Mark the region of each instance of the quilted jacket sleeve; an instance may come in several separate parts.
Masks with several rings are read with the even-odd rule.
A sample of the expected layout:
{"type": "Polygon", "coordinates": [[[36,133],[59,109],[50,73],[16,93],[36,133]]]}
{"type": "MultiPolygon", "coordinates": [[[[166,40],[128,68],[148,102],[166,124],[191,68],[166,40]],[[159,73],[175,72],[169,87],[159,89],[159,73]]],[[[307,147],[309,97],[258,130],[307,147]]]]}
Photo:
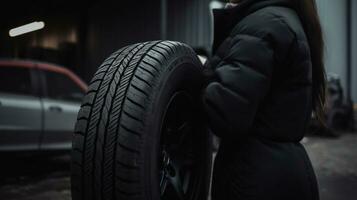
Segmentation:
{"type": "Polygon", "coordinates": [[[247,23],[240,23],[236,32],[230,40],[229,50],[220,58],[220,62],[214,67],[214,71],[216,79],[208,84],[203,93],[203,106],[207,116],[209,124],[214,133],[221,137],[235,137],[246,134],[252,126],[258,108],[269,91],[275,65],[285,54],[294,39],[294,35],[284,23],[273,17],[262,19],[249,19],[247,23]]]}

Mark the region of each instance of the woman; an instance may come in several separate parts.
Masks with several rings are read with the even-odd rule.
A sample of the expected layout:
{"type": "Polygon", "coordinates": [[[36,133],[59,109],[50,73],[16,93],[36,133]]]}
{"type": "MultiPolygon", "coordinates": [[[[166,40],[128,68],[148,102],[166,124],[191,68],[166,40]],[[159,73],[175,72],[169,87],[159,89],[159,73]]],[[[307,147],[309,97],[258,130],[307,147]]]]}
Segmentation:
{"type": "Polygon", "coordinates": [[[322,120],[325,95],[325,75],[323,63],[323,38],[314,0],[235,0],[233,7],[214,11],[215,25],[215,38],[213,48],[214,55],[209,63],[213,72],[213,76],[205,88],[203,94],[203,106],[212,130],[221,140],[221,145],[215,161],[212,191],[212,200],[242,200],[251,199],[314,200],[319,199],[317,181],[310,161],[300,141],[305,135],[312,111],[322,120]]]}

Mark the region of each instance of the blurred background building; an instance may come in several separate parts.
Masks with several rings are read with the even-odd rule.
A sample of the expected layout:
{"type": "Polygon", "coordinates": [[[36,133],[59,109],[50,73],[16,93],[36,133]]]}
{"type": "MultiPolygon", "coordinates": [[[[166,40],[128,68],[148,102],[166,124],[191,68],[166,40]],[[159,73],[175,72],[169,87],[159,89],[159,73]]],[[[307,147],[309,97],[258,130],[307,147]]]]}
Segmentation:
{"type": "MultiPolygon", "coordinates": [[[[112,52],[126,45],[147,40],[167,39],[181,41],[189,44],[195,48],[204,49],[209,53],[212,39],[212,21],[210,7],[221,7],[221,3],[217,1],[205,0],[163,0],[137,1],[126,0],[114,1],[90,1],[86,3],[66,0],[35,0],[31,1],[6,1],[6,8],[1,12],[0,35],[0,57],[21,58],[33,59],[61,64],[71,69],[88,81],[100,63],[112,52]],[[45,22],[45,27],[41,30],[14,37],[9,37],[9,30],[34,21],[41,21],[45,22]]],[[[352,0],[317,0],[319,10],[325,33],[326,45],[326,68],[328,72],[338,74],[341,79],[342,85],[346,92],[351,91],[351,96],[356,103],[357,99],[357,57],[352,55],[357,55],[357,11],[357,2],[352,0]]]]}
{"type": "Polygon", "coordinates": [[[33,59],[55,63],[68,67],[88,81],[101,62],[114,51],[128,44],[150,40],[166,39],[184,41],[194,46],[209,49],[211,37],[211,26],[208,0],[195,0],[163,1],[159,0],[141,1],[122,0],[118,1],[93,1],[86,3],[78,3],[69,0],[55,1],[36,0],[19,2],[13,1],[7,2],[7,9],[1,12],[0,35],[0,57],[21,58],[33,59]],[[45,25],[44,29],[11,38],[8,30],[35,21],[43,21],[45,25]]]}

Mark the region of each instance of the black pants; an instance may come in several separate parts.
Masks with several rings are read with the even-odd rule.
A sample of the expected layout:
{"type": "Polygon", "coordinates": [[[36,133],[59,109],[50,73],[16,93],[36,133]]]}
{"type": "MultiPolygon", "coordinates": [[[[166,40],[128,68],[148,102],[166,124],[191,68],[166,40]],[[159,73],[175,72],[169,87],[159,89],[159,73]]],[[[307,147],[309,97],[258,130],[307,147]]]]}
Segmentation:
{"type": "Polygon", "coordinates": [[[319,196],[316,178],[311,163],[303,146],[299,143],[281,143],[269,141],[265,141],[254,138],[247,138],[239,142],[229,144],[223,140],[217,154],[214,166],[212,190],[212,200],[280,200],[318,200],[319,196]]]}

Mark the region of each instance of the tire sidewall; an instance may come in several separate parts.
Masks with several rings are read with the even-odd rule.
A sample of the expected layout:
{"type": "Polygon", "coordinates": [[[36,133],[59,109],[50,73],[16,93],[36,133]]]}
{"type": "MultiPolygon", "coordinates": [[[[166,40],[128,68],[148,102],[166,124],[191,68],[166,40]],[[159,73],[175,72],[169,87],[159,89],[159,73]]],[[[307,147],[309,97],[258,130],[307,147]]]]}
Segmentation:
{"type": "MultiPolygon", "coordinates": [[[[145,191],[145,196],[151,199],[156,200],[160,199],[159,186],[158,165],[158,161],[160,153],[160,148],[161,128],[166,108],[172,96],[178,91],[185,91],[194,96],[198,96],[199,87],[203,80],[202,73],[202,67],[198,60],[193,59],[193,55],[182,55],[183,51],[180,55],[177,51],[171,60],[167,60],[163,64],[163,66],[167,66],[160,74],[158,78],[159,80],[158,87],[154,89],[150,100],[152,103],[147,116],[147,134],[145,134],[144,145],[144,159],[143,169],[141,174],[144,179],[145,191]]],[[[207,131],[207,154],[203,155],[207,161],[207,165],[210,167],[211,161],[210,157],[211,153],[209,153],[211,140],[207,131]]],[[[207,195],[209,183],[199,188],[200,190],[197,199],[204,199],[203,196],[207,195]]],[[[202,178],[207,180],[201,180],[204,182],[209,182],[210,168],[202,169],[209,175],[203,175],[202,178]]],[[[201,131],[205,131],[204,126],[201,131]]]]}

